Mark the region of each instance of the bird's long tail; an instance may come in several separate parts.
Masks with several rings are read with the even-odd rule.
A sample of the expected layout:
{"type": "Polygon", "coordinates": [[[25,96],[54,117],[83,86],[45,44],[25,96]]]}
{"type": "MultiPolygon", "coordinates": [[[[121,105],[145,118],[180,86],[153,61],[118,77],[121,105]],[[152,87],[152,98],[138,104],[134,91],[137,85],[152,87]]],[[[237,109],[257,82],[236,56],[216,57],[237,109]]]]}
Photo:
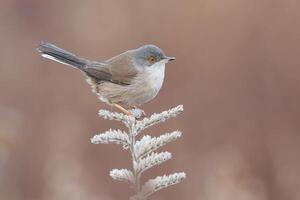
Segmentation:
{"type": "Polygon", "coordinates": [[[89,61],[85,59],[77,57],[77,56],[58,47],[50,43],[46,42],[41,42],[38,47],[37,49],[41,54],[44,57],[61,63],[73,67],[77,68],[81,70],[87,65],[89,61]]]}

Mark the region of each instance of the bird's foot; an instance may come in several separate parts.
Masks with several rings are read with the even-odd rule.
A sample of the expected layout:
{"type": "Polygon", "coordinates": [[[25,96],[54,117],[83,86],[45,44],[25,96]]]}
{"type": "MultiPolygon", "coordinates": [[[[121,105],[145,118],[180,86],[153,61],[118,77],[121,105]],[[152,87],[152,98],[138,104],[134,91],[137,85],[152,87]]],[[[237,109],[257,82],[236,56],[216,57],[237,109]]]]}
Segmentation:
{"type": "Polygon", "coordinates": [[[111,104],[115,107],[128,116],[133,117],[136,119],[140,119],[146,117],[146,115],[145,111],[136,107],[130,107],[130,110],[128,110],[122,107],[121,105],[117,104],[113,103],[115,104],[111,104]]]}
{"type": "Polygon", "coordinates": [[[130,109],[130,111],[135,118],[138,119],[144,118],[146,115],[145,111],[136,107],[132,107],[134,108],[130,109]]]}

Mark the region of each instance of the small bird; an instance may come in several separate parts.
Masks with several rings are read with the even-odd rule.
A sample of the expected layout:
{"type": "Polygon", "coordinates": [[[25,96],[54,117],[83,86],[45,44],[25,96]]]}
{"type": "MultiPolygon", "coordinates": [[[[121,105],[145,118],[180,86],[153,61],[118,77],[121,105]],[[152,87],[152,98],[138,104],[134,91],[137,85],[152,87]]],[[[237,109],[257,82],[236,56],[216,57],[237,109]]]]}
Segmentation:
{"type": "Polygon", "coordinates": [[[128,109],[135,108],[153,99],[158,93],[162,86],[165,73],[165,64],[175,59],[176,58],[166,56],[161,49],[154,45],[148,44],[136,49],[129,50],[109,59],[104,62],[91,61],[79,57],[50,43],[42,41],[39,45],[37,49],[43,57],[50,59],[69,66],[73,67],[82,71],[85,76],[86,80],[91,86],[92,90],[98,97],[102,101],[117,108],[126,114],[132,117],[132,113],[128,109]]]}

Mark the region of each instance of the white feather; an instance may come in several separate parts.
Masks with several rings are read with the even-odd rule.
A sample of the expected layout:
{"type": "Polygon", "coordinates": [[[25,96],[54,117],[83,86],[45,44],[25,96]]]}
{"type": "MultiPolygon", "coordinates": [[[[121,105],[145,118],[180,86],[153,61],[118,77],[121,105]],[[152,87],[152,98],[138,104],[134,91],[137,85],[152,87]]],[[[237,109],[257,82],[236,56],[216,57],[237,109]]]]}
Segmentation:
{"type": "Polygon", "coordinates": [[[47,54],[41,54],[42,57],[55,61],[62,64],[70,66],[74,68],[77,68],[67,63],[63,62],[59,60],[54,57],[47,54]]]}
{"type": "Polygon", "coordinates": [[[161,62],[159,62],[146,69],[145,74],[146,77],[145,78],[149,81],[148,83],[153,90],[156,97],[156,95],[161,88],[164,80],[165,70],[165,63],[161,62]]]}
{"type": "Polygon", "coordinates": [[[128,87],[128,94],[131,96],[128,100],[129,104],[134,105],[141,105],[151,100],[157,95],[163,84],[165,71],[165,62],[159,62],[149,67],[144,68],[135,79],[134,78],[133,84],[128,87]]]}

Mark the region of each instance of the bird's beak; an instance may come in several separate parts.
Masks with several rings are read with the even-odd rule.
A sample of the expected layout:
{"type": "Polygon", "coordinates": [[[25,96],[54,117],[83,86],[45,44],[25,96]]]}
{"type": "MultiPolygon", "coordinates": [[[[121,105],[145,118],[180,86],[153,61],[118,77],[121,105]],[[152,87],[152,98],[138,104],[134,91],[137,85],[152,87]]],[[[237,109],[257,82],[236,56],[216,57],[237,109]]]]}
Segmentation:
{"type": "Polygon", "coordinates": [[[170,61],[172,61],[176,59],[175,57],[167,57],[166,55],[165,60],[170,61]]]}

